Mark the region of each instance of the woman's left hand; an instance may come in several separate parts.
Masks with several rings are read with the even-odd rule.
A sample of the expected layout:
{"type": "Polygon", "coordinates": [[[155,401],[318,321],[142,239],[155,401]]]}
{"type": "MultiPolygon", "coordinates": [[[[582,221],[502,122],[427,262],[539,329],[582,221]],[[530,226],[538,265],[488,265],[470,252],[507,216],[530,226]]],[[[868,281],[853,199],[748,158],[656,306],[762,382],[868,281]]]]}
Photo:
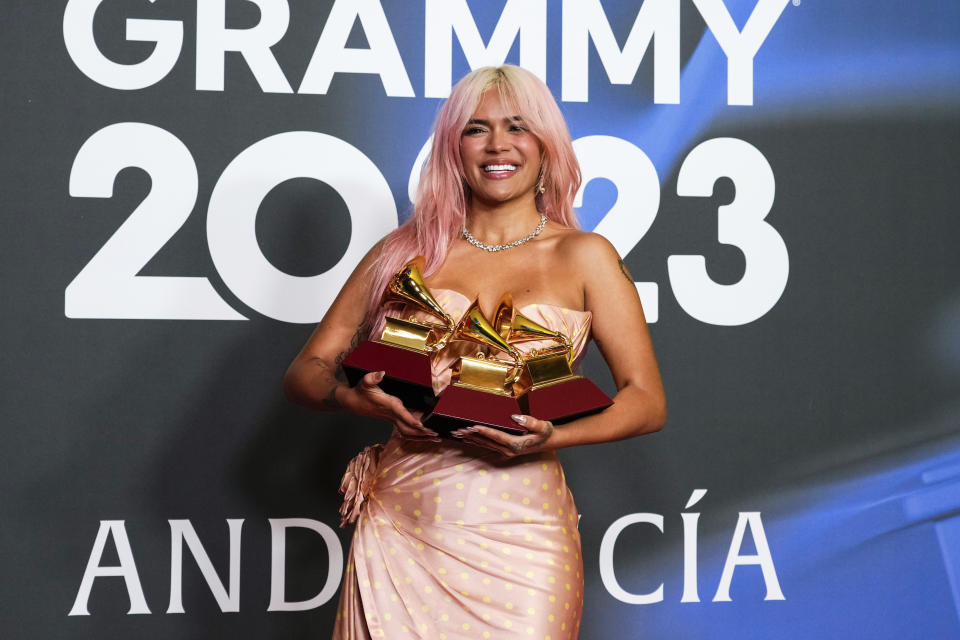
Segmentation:
{"type": "Polygon", "coordinates": [[[512,457],[529,454],[545,449],[545,445],[554,432],[554,426],[551,422],[537,419],[527,415],[513,415],[513,419],[529,431],[523,435],[513,435],[497,429],[481,425],[475,425],[455,430],[450,434],[465,442],[496,451],[507,457],[512,457]]]}

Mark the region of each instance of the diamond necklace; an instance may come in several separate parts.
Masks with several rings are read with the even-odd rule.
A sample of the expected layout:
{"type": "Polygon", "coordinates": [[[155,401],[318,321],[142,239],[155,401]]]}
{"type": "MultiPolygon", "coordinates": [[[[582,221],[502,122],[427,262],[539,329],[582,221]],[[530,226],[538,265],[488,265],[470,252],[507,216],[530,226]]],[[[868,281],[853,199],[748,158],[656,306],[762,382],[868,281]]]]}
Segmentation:
{"type": "Polygon", "coordinates": [[[485,244],[474,237],[467,229],[465,224],[462,229],[462,234],[464,238],[474,246],[485,251],[491,252],[495,252],[512,248],[519,246],[528,242],[540,234],[545,226],[547,219],[545,215],[541,212],[540,217],[540,221],[534,231],[524,238],[505,244],[489,245],[485,244]]]}

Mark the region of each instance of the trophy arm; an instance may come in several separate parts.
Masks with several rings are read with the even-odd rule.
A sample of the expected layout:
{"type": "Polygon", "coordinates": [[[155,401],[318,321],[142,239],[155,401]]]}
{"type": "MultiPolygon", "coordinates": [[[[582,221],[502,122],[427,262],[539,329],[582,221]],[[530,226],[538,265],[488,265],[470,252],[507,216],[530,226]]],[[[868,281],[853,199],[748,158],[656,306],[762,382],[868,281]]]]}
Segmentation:
{"type": "Polygon", "coordinates": [[[427,346],[426,350],[431,353],[440,351],[445,348],[453,335],[457,324],[455,320],[448,314],[444,313],[442,317],[446,326],[436,325],[438,330],[443,329],[443,332],[439,338],[432,344],[427,346]]]}
{"type": "Polygon", "coordinates": [[[514,358],[514,372],[507,386],[512,386],[517,383],[522,375],[524,364],[522,354],[514,347],[511,344],[508,353],[514,358]]]}

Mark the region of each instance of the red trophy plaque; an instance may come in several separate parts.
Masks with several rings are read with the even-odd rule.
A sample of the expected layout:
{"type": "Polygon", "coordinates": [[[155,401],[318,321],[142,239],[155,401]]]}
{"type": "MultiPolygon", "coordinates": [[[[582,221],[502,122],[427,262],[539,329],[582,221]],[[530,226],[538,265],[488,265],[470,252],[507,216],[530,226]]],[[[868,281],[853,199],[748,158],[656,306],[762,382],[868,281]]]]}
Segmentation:
{"type": "Polygon", "coordinates": [[[508,294],[503,298],[498,306],[495,321],[499,335],[511,345],[527,341],[551,339],[560,342],[557,346],[537,351],[523,358],[526,371],[523,381],[526,391],[522,398],[527,414],[539,419],[561,424],[583,416],[599,412],[613,404],[612,400],[589,379],[576,375],[571,371],[572,346],[568,338],[559,331],[552,331],[516,311],[508,294]]]}
{"type": "Polygon", "coordinates": [[[424,417],[422,421],[427,427],[439,433],[447,433],[459,427],[481,424],[516,434],[526,433],[526,429],[512,420],[511,415],[526,413],[515,394],[515,386],[522,372],[523,364],[521,356],[517,350],[502,339],[482,313],[476,299],[464,314],[451,336],[451,340],[466,340],[506,352],[513,356],[513,362],[487,357],[480,353],[475,357],[461,357],[453,370],[453,382],[442,391],[432,412],[424,417]]]}
{"type": "Polygon", "coordinates": [[[425,260],[419,255],[392,277],[384,293],[381,304],[392,302],[403,302],[440,318],[444,324],[431,324],[415,320],[387,317],[380,339],[363,342],[340,363],[350,384],[354,385],[366,374],[372,371],[384,371],[385,375],[379,386],[386,393],[399,397],[408,408],[429,411],[435,400],[432,383],[431,354],[445,346],[456,323],[436,301],[424,283],[421,272],[425,260]]]}

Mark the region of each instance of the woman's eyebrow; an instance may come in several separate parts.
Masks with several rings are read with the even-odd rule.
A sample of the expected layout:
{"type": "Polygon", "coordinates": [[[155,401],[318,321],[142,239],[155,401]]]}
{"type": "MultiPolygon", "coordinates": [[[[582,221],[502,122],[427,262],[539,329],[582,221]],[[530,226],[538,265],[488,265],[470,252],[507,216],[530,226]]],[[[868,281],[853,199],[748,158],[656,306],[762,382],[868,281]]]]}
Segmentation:
{"type": "MultiPolygon", "coordinates": [[[[489,121],[483,119],[471,118],[467,123],[468,125],[473,124],[488,126],[490,126],[489,121]]],[[[524,117],[517,115],[505,118],[502,120],[509,122],[524,122],[524,117]]]]}

